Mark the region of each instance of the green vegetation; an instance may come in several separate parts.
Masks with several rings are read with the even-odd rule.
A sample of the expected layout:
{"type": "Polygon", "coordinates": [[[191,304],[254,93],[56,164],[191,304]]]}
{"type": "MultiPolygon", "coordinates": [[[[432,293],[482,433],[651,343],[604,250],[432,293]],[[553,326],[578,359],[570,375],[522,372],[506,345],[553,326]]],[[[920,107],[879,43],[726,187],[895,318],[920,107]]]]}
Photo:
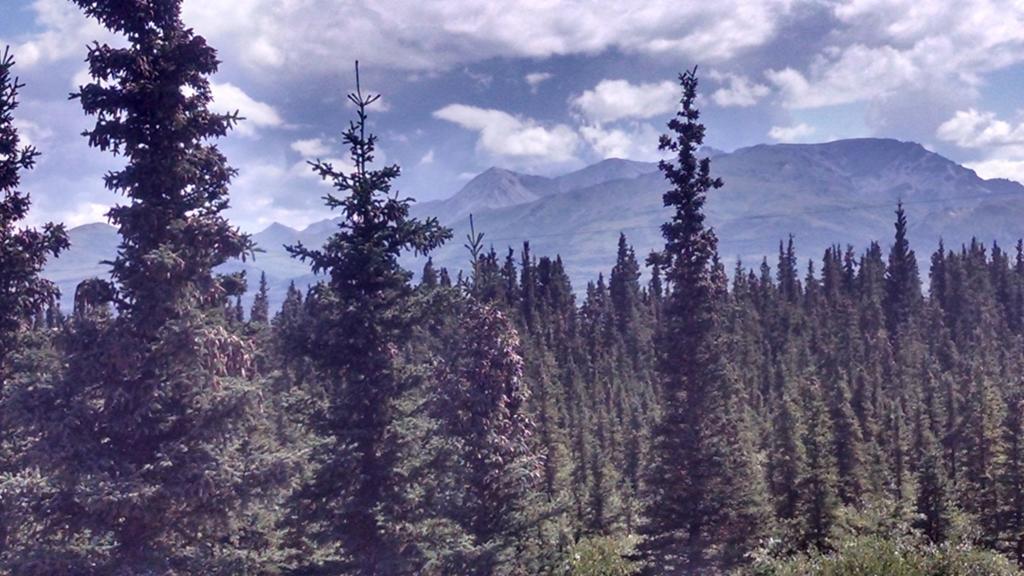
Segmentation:
{"type": "Polygon", "coordinates": [[[873,576],[877,575],[896,576],[1013,576],[1020,573],[1009,560],[994,553],[967,547],[948,545],[925,545],[902,540],[892,540],[875,536],[855,538],[842,544],[837,550],[827,553],[816,552],[785,559],[757,559],[745,573],[758,576],[873,576]]]}
{"type": "Polygon", "coordinates": [[[615,266],[576,293],[560,257],[535,254],[529,243],[500,255],[475,228],[467,239],[468,272],[454,275],[428,261],[418,281],[399,264],[402,252],[430,253],[452,236],[438,221],[410,217],[410,202],[391,190],[400,168],[376,165],[367,117],[377,96],[354,92],[355,118],[341,136],[350,149],[351,173],[319,161],[312,168],[334,187],[324,200],[340,217],[323,247],[291,246],[289,251],[321,276],[309,289],[292,286],[280,310],[271,311],[264,277],[248,316],[239,301],[248,279],[214,274],[214,267],[255,248],[224,216],[233,170],[213,143],[240,119],[210,112],[209,78],[218,67],[215,51],[180,21],[180,0],[75,0],[85,12],[128,40],[120,49],[96,44],[87,53],[94,81],[75,96],[97,121],[88,142],[125,160],[105,184],[128,199],[109,213],[122,238],[109,278],[82,282],[69,316],[58,309],[53,286],[37,276],[46,256],[66,248],[62,228],[21,229],[28,199],[16,191],[19,171],[31,167],[35,151],[20,147],[13,121],[17,90],[9,57],[0,66],[0,419],[0,573],[23,575],[345,575],[598,576],[720,574],[795,575],[1010,575],[1024,559],[1024,245],[1014,254],[978,243],[933,252],[925,291],[902,206],[897,206],[892,247],[830,247],[819,262],[798,263],[793,239],[780,243],[777,264],[724,271],[715,233],[704,224],[703,203],[721,186],[709,161],[696,156],[703,139],[695,70],[680,75],[681,105],[661,142],[667,209],[663,249],[647,257],[649,280],[626,236],[620,234],[615,266]]]}

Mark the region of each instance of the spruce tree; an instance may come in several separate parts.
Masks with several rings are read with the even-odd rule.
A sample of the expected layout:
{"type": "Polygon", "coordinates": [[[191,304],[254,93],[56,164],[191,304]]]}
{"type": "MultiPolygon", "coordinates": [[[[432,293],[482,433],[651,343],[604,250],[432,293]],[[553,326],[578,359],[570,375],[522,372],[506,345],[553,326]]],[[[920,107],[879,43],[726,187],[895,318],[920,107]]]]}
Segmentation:
{"type": "Polygon", "coordinates": [[[616,262],[609,277],[609,291],[615,317],[616,326],[621,338],[625,340],[631,354],[638,354],[639,342],[633,341],[633,336],[638,330],[640,303],[640,269],[633,250],[629,245],[624,234],[620,234],[616,262]]]}
{"type": "Polygon", "coordinates": [[[806,387],[807,394],[805,408],[807,415],[803,441],[806,458],[806,470],[800,485],[801,498],[802,544],[822,550],[828,546],[838,517],[839,499],[839,479],[832,447],[833,429],[821,386],[816,380],[811,380],[806,387]]]}
{"type": "Polygon", "coordinates": [[[1024,565],[1024,401],[1018,399],[1009,403],[1003,434],[1006,445],[1006,461],[999,477],[1001,497],[1005,510],[1001,528],[1006,550],[1019,565],[1024,565]]]}
{"type": "Polygon", "coordinates": [[[949,537],[952,521],[952,501],[942,456],[941,447],[930,430],[925,429],[921,431],[923,441],[922,446],[923,456],[917,478],[918,488],[916,498],[916,507],[918,518],[915,524],[932,543],[942,543],[949,537]]]}
{"type": "Polygon", "coordinates": [[[387,432],[396,419],[395,403],[408,385],[396,364],[395,352],[407,341],[412,320],[405,307],[411,295],[411,274],[400,266],[398,258],[406,250],[424,254],[439,246],[452,235],[433,218],[421,222],[409,216],[410,201],[392,192],[392,182],[401,174],[398,165],[373,167],[377,138],[367,132],[367,110],[380,96],[361,93],[357,63],[356,91],[348,96],[357,114],[342,137],[349,147],[353,171],[346,174],[323,160],[313,163],[313,170],[335,189],[325,197],[328,208],[342,211],[337,230],[319,250],[299,245],[287,247],[292,255],[310,264],[315,273],[327,275],[326,283],[312,298],[313,317],[307,352],[321,374],[324,405],[313,413],[311,427],[321,439],[313,453],[314,473],[297,494],[296,522],[310,543],[310,553],[304,555],[306,573],[372,575],[401,573],[414,567],[408,544],[396,530],[400,496],[398,452],[387,432]]]}
{"type": "Polygon", "coordinates": [[[13,74],[14,58],[6,48],[0,58],[0,429],[4,438],[0,441],[0,476],[6,480],[0,484],[0,562],[12,546],[9,537],[12,533],[25,535],[28,530],[12,503],[18,497],[17,490],[9,491],[4,488],[19,471],[17,463],[23,446],[17,426],[19,407],[11,403],[7,394],[10,379],[21,376],[40,380],[48,370],[58,371],[60,360],[51,343],[47,328],[56,328],[52,311],[56,308],[57,288],[53,283],[42,278],[40,274],[48,257],[57,255],[69,246],[63,225],[48,224],[39,229],[18,226],[30,209],[30,197],[18,190],[22,170],[32,169],[38,153],[31,145],[22,146],[13,115],[18,105],[18,91],[22,86],[13,74]],[[33,330],[28,331],[33,318],[40,315],[33,330]],[[12,362],[19,365],[12,375],[10,369],[12,362]]]}
{"type": "Polygon", "coordinates": [[[47,422],[37,423],[37,442],[26,457],[46,475],[50,487],[34,505],[41,526],[34,541],[11,557],[10,571],[21,574],[225,574],[266,571],[276,564],[273,529],[256,509],[285,472],[261,429],[259,385],[249,379],[252,346],[227,329],[222,307],[230,291],[212,269],[251,250],[251,242],[223,217],[232,170],[211,140],[223,136],[238,118],[209,112],[211,94],[208,77],[218,70],[216,52],[182,23],[179,0],[75,0],[85,13],[128,40],[124,47],[94,44],[87,56],[94,81],[74,95],[97,123],[87,134],[89,145],[125,158],[128,165],[105,176],[106,187],[130,200],[111,209],[107,217],[119,228],[121,243],[111,269],[113,284],[96,281],[92,293],[116,304],[118,316],[89,317],[71,337],[67,374],[56,383],[19,391],[48,413],[47,422]]]}
{"type": "Polygon", "coordinates": [[[908,324],[920,306],[921,295],[918,268],[915,252],[910,249],[907,237],[907,218],[901,202],[896,211],[897,219],[895,225],[895,242],[890,251],[885,280],[885,307],[887,326],[890,336],[894,337],[902,330],[906,330],[908,324]]]}
{"type": "Polygon", "coordinates": [[[434,266],[432,258],[428,257],[421,274],[420,284],[423,288],[430,289],[437,287],[439,281],[437,271],[434,266]]]}
{"type": "MultiPolygon", "coordinates": [[[[769,464],[769,484],[775,504],[776,516],[787,523],[795,524],[799,523],[798,515],[802,489],[801,483],[806,472],[806,456],[804,448],[805,425],[800,400],[801,392],[791,366],[786,366],[786,359],[781,359],[775,369],[776,391],[777,396],[773,403],[775,407],[772,417],[772,437],[769,464]]],[[[794,526],[797,533],[802,531],[802,527],[794,526]]]]}
{"type": "Polygon", "coordinates": [[[662,417],[654,434],[653,461],[650,472],[648,518],[642,550],[648,574],[690,574],[738,564],[752,547],[767,521],[760,477],[737,385],[724,356],[720,314],[722,279],[717,270],[717,240],[713,231],[705,226],[703,208],[707,193],[722,186],[721,180],[710,176],[710,160],[695,157],[705,135],[695,104],[698,84],[695,69],[680,75],[682,89],[681,108],[668,124],[671,134],[662,136],[659,148],[674,157],[658,164],[672,188],[664,194],[664,205],[673,209],[673,218],[661,228],[666,241],[664,251],[655,259],[665,272],[669,287],[664,302],[659,368],[662,388],[662,417]]]}
{"type": "Polygon", "coordinates": [[[261,272],[259,286],[251,307],[249,319],[251,323],[265,324],[269,324],[269,291],[265,272],[261,272]]]}
{"type": "Polygon", "coordinates": [[[18,92],[22,86],[14,75],[14,57],[6,47],[0,59],[0,272],[0,372],[0,385],[5,377],[5,361],[15,345],[17,335],[29,318],[55,300],[58,292],[54,284],[39,275],[48,257],[57,255],[69,246],[63,225],[46,224],[42,229],[18,227],[30,208],[30,197],[18,190],[22,171],[32,169],[39,152],[30,145],[22,146],[13,115],[18,105],[18,92]]]}
{"type": "Polygon", "coordinates": [[[541,510],[535,491],[541,481],[542,459],[535,449],[532,438],[534,425],[527,413],[530,391],[522,377],[523,366],[517,333],[502,313],[493,307],[470,300],[461,316],[456,341],[439,368],[439,389],[434,408],[435,416],[441,424],[438,432],[454,440],[454,454],[450,455],[458,489],[452,500],[455,504],[442,511],[470,539],[467,549],[445,560],[445,573],[487,576],[502,574],[534,573],[537,569],[536,547],[529,544],[541,510]]]}

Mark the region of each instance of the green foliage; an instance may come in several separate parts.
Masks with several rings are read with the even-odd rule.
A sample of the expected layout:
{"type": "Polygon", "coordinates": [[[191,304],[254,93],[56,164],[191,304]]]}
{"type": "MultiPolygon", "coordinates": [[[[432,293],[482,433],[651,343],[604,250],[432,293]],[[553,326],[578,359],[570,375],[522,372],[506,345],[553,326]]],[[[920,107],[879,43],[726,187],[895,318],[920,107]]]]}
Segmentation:
{"type": "Polygon", "coordinates": [[[5,569],[17,574],[231,574],[264,571],[282,559],[273,506],[290,472],[266,420],[262,383],[252,378],[252,344],[231,331],[223,312],[230,286],[214,275],[213,268],[246,252],[252,243],[223,217],[232,170],[210,140],[225,135],[237,118],[210,113],[209,76],[217,70],[216,52],[180,21],[180,2],[81,0],[76,4],[106,27],[128,37],[124,47],[93,44],[87,57],[94,80],[75,95],[97,124],[87,133],[90,145],[123,157],[128,164],[106,176],[106,187],[131,199],[108,214],[123,239],[112,265],[113,284],[97,280],[84,283],[76,294],[76,315],[59,340],[64,362],[59,371],[34,373],[4,392],[4,422],[29,440],[19,455],[15,478],[32,479],[33,490],[24,482],[11,483],[19,495],[31,493],[32,530],[4,559],[5,569]],[[111,301],[117,305],[117,317],[108,312],[111,301]]]}
{"type": "Polygon", "coordinates": [[[397,263],[404,250],[427,254],[451,236],[434,218],[421,222],[408,216],[410,201],[391,193],[392,182],[401,172],[397,165],[372,168],[377,137],[367,133],[367,108],[380,97],[361,93],[357,71],[357,91],[348,97],[356,108],[356,119],[343,134],[354,168],[351,174],[339,172],[328,162],[314,162],[312,169],[335,189],[324,198],[328,207],[342,211],[337,231],[322,248],[312,249],[299,245],[287,247],[292,255],[310,264],[314,272],[326,274],[328,281],[317,286],[307,300],[308,323],[300,327],[299,353],[310,360],[318,373],[307,385],[313,388],[309,396],[320,399],[308,412],[310,430],[319,438],[311,449],[312,475],[294,497],[296,513],[291,524],[306,548],[299,553],[298,561],[315,574],[322,571],[372,575],[412,571],[417,563],[416,552],[398,528],[412,512],[401,492],[401,443],[389,432],[399,419],[398,401],[410,390],[410,382],[403,374],[395,352],[408,344],[410,330],[416,319],[406,309],[411,295],[410,274],[397,263]]]}
{"type": "Polygon", "coordinates": [[[607,537],[591,537],[583,539],[573,547],[571,557],[570,566],[567,576],[631,576],[638,573],[637,565],[629,560],[628,556],[632,554],[635,543],[632,538],[607,537]]]}
{"type": "Polygon", "coordinates": [[[30,145],[22,146],[14,121],[14,112],[18,106],[18,92],[22,86],[14,75],[14,58],[6,47],[0,58],[0,272],[0,367],[0,383],[5,375],[5,360],[12,351],[19,332],[37,312],[56,299],[58,289],[50,282],[39,276],[48,257],[55,256],[70,246],[63,225],[46,224],[42,229],[19,227],[19,223],[27,216],[30,206],[29,196],[19,191],[21,172],[33,168],[38,151],[30,145]]]}
{"type": "Polygon", "coordinates": [[[780,559],[758,556],[750,567],[737,573],[752,576],[997,576],[1016,576],[1022,573],[1007,560],[994,553],[966,546],[940,545],[924,545],[909,539],[891,539],[874,536],[865,536],[850,539],[837,544],[834,551],[823,553],[815,553],[780,559]]]}
{"type": "Polygon", "coordinates": [[[46,258],[67,247],[62,228],[20,229],[29,201],[16,187],[37,153],[20,145],[12,123],[18,87],[8,55],[0,61],[0,528],[0,572],[16,574],[202,574],[580,576],[719,574],[908,576],[1013,575],[1011,561],[1024,562],[1024,244],[1014,259],[998,245],[938,246],[924,294],[904,211],[897,207],[893,246],[829,247],[820,262],[801,267],[793,236],[779,244],[777,269],[736,267],[730,288],[703,212],[707,196],[722,185],[697,153],[703,140],[695,70],[682,74],[680,107],[661,142],[670,216],[646,286],[634,250],[620,234],[614,267],[574,291],[560,257],[535,254],[528,243],[502,257],[474,227],[467,241],[471,264],[456,279],[427,259],[419,286],[398,262],[404,252],[427,254],[451,235],[435,220],[418,221],[392,187],[400,168],[377,165],[366,112],[377,96],[351,94],[357,117],[343,134],[355,168],[348,174],[318,160],[312,169],[334,187],[325,202],[340,213],[335,234],[321,247],[290,246],[322,279],[307,290],[293,286],[272,320],[266,278],[262,276],[247,323],[241,305],[244,274],[215,275],[213,268],[248,252],[252,243],[222,216],[233,171],[214,144],[239,118],[210,112],[210,76],[219,67],[214,50],[181,22],[179,0],[75,0],[85,12],[128,40],[121,49],[97,44],[88,49],[92,82],[75,95],[96,121],[89,144],[127,159],[105,184],[129,199],[109,213],[123,237],[111,278],[83,281],[68,319],[53,305],[54,287],[37,276],[46,258]]]}
{"type": "Polygon", "coordinates": [[[645,535],[641,547],[648,574],[685,574],[703,570],[715,570],[739,563],[767,527],[770,517],[753,435],[743,402],[743,393],[727,356],[722,311],[726,286],[717,253],[717,240],[712,230],[704,226],[703,208],[707,193],[722,186],[722,181],[710,176],[710,160],[695,157],[705,135],[696,106],[696,69],[680,75],[682,93],[680,109],[669,123],[670,134],[661,137],[660,149],[674,156],[658,164],[672,188],[664,194],[664,204],[674,210],[670,221],[663,226],[665,249],[650,260],[665,272],[670,288],[663,303],[659,353],[662,415],[654,431],[645,535]]]}

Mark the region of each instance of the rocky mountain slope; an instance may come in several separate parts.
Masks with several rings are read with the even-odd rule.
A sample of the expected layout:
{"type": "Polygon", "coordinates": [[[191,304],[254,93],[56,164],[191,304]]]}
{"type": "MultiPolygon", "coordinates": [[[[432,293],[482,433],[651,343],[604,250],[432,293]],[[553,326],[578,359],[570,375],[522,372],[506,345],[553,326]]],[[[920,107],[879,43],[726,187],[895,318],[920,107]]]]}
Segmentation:
{"type": "MultiPolygon", "coordinates": [[[[1024,185],[1006,180],[986,180],[967,169],[914,143],[883,139],[853,139],[820,144],[759,145],[726,153],[711,150],[713,171],[726,185],[710,197],[707,214],[719,237],[722,258],[730,267],[737,257],[748,265],[757,265],[766,254],[773,264],[779,240],[793,234],[802,258],[818,258],[830,243],[851,244],[860,250],[870,241],[890,242],[895,205],[902,200],[910,218],[912,240],[924,267],[941,237],[951,247],[970,240],[971,236],[1009,246],[1024,234],[1024,185]]],[[[454,270],[465,266],[467,255],[462,245],[469,228],[469,215],[473,213],[477,231],[485,232],[485,241],[501,253],[528,240],[535,255],[561,255],[578,290],[612,266],[618,234],[625,233],[640,256],[661,245],[659,225],[670,216],[660,202],[665,183],[655,164],[609,159],[566,175],[550,178],[492,168],[477,176],[449,199],[416,204],[413,212],[420,216],[434,215],[453,228],[455,238],[433,256],[437,264],[454,270]]],[[[277,298],[292,279],[303,285],[315,280],[304,265],[289,258],[282,246],[299,240],[308,245],[321,244],[334,227],[324,220],[299,231],[276,223],[254,237],[263,250],[253,262],[229,264],[228,269],[246,269],[253,280],[265,270],[277,298]]],[[[46,273],[60,284],[68,303],[78,280],[105,273],[100,261],[112,257],[117,241],[115,230],[103,224],[92,224],[71,230],[73,249],[49,266],[46,273]]],[[[417,272],[423,260],[409,257],[406,264],[417,272]]]]}

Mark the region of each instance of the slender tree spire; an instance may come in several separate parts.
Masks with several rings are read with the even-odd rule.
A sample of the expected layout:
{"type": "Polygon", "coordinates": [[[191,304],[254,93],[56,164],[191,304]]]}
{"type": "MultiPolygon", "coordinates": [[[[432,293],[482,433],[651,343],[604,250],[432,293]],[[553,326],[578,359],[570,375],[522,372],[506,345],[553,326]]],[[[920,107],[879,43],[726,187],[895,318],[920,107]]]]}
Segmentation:
{"type": "Polygon", "coordinates": [[[325,406],[314,416],[315,430],[323,440],[313,455],[316,472],[298,493],[298,528],[317,544],[316,551],[301,560],[311,573],[343,573],[364,576],[400,573],[412,570],[409,544],[396,532],[399,496],[398,453],[387,431],[396,418],[394,402],[408,386],[396,367],[396,352],[408,339],[412,321],[405,306],[412,292],[411,275],[397,261],[404,251],[426,254],[452,236],[434,217],[423,222],[408,216],[411,202],[392,191],[392,182],[401,174],[397,164],[373,169],[377,137],[367,132],[368,109],[380,96],[362,93],[357,61],[355,92],[347,95],[357,114],[343,135],[354,169],[347,174],[322,160],[311,163],[315,172],[335,188],[325,196],[326,206],[341,212],[337,230],[320,249],[312,249],[299,244],[287,248],[292,255],[310,264],[314,272],[327,274],[327,284],[313,293],[314,323],[309,327],[308,354],[323,375],[325,406]]]}
{"type": "Polygon", "coordinates": [[[269,323],[269,290],[265,272],[261,272],[259,287],[250,310],[250,322],[265,324],[269,323]]]}
{"type": "Polygon", "coordinates": [[[921,298],[920,280],[916,255],[910,247],[907,235],[907,218],[901,201],[896,209],[895,241],[890,251],[888,265],[885,278],[885,307],[887,326],[890,336],[895,336],[898,331],[904,328],[919,307],[921,298]]]}
{"type": "Polygon", "coordinates": [[[655,434],[650,482],[651,495],[643,549],[648,574],[664,575],[689,574],[728,567],[740,561],[753,545],[767,518],[762,473],[755,465],[753,449],[737,385],[725,358],[719,313],[724,286],[717,259],[717,237],[704,223],[704,205],[708,193],[722,186],[722,180],[711,176],[709,159],[695,156],[705,136],[696,106],[697,84],[696,68],[679,76],[683,92],[678,113],[668,123],[670,133],[661,137],[660,149],[673,157],[658,164],[671,187],[663,196],[665,206],[673,209],[671,220],[662,226],[665,249],[650,261],[664,269],[669,286],[663,312],[664,332],[660,351],[663,415],[655,434]]]}

